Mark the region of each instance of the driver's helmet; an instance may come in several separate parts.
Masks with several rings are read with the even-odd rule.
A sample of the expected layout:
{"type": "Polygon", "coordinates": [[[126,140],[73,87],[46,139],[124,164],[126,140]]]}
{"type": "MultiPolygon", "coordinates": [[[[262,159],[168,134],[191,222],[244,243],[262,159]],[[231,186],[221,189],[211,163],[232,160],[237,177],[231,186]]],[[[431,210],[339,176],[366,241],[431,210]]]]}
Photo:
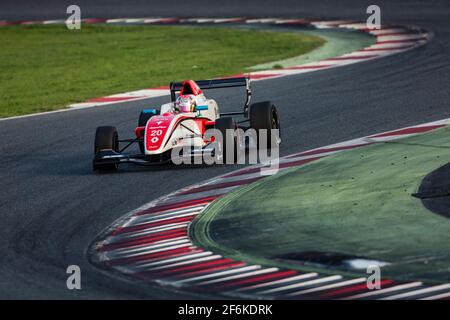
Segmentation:
{"type": "Polygon", "coordinates": [[[196,103],[195,96],[193,95],[190,94],[186,95],[181,95],[176,99],[175,106],[175,110],[182,113],[189,112],[195,112],[196,107],[196,103]]]}

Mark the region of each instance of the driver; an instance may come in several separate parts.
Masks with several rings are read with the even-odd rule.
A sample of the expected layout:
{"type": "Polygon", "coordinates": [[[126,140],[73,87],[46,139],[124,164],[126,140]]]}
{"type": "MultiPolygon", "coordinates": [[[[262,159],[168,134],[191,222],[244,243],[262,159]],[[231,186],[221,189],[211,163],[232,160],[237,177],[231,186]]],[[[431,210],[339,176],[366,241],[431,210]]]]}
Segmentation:
{"type": "Polygon", "coordinates": [[[175,106],[175,112],[180,113],[196,112],[196,103],[195,96],[190,94],[186,94],[188,95],[181,95],[176,99],[175,106]]]}

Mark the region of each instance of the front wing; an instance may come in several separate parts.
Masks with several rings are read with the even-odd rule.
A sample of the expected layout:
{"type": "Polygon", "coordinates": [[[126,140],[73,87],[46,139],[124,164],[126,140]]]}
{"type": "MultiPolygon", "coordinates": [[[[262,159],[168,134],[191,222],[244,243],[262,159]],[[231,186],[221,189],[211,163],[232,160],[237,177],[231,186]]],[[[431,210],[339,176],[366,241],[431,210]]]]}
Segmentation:
{"type": "MultiPolygon", "coordinates": [[[[172,149],[161,154],[155,154],[149,155],[138,153],[140,154],[128,154],[117,152],[113,150],[102,150],[96,154],[93,160],[93,165],[98,166],[112,164],[116,164],[131,163],[139,165],[144,165],[148,166],[153,165],[164,164],[172,162],[171,154],[172,149]]],[[[215,152],[214,147],[208,146],[202,147],[195,147],[191,148],[190,152],[181,156],[184,158],[199,157],[206,153],[210,154],[215,152]]]]}

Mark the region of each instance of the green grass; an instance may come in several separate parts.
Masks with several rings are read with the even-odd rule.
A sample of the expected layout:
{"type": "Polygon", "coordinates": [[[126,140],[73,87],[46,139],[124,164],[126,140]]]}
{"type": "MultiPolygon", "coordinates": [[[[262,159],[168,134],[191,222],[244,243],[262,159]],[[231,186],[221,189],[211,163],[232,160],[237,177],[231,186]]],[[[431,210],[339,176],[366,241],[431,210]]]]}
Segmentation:
{"type": "MultiPolygon", "coordinates": [[[[419,279],[440,282],[450,280],[450,219],[428,211],[417,198],[411,196],[418,188],[425,175],[448,162],[450,158],[450,129],[444,128],[430,133],[387,143],[381,143],[337,154],[263,180],[236,191],[214,203],[194,224],[191,231],[200,245],[228,256],[258,263],[292,267],[303,270],[317,270],[317,266],[307,264],[301,267],[271,260],[274,255],[306,251],[315,251],[341,253],[390,262],[390,266],[381,268],[383,276],[399,279],[419,279]]],[[[320,271],[331,273],[339,271],[328,268],[320,271]]],[[[345,273],[349,274],[347,270],[338,270],[345,273]]]]}
{"type": "Polygon", "coordinates": [[[0,39],[2,46],[0,53],[0,117],[5,117],[62,108],[71,103],[80,102],[100,96],[151,87],[166,85],[171,81],[177,80],[207,78],[230,75],[247,71],[249,66],[299,55],[310,51],[322,45],[325,41],[315,36],[301,36],[294,33],[220,28],[120,26],[96,26],[84,25],[81,30],[70,31],[64,26],[20,26],[0,28],[0,39]]]}

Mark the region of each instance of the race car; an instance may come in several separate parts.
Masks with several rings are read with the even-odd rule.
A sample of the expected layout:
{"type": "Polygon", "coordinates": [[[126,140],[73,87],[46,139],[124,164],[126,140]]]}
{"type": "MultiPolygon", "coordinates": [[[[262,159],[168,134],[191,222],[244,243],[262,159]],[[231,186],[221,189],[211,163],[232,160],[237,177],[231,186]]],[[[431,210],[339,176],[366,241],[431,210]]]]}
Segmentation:
{"type": "MultiPolygon", "coordinates": [[[[183,158],[190,158],[208,153],[220,160],[226,158],[226,145],[232,138],[235,148],[236,155],[241,150],[249,145],[248,139],[240,139],[238,133],[253,127],[254,132],[267,131],[267,144],[280,144],[280,121],[277,109],[273,103],[266,101],[250,104],[251,96],[250,80],[246,77],[234,78],[177,82],[170,83],[170,90],[171,102],[161,105],[159,109],[144,109],[140,114],[134,138],[121,140],[115,127],[111,126],[101,126],[96,129],[94,150],[93,169],[98,171],[111,170],[116,170],[120,164],[129,163],[144,165],[150,165],[174,162],[173,157],[175,149],[182,150],[179,155],[183,158]],[[245,86],[246,98],[243,111],[230,112],[226,113],[220,112],[217,102],[213,99],[206,98],[204,90],[245,86]],[[139,145],[140,153],[132,154],[123,153],[125,150],[135,143],[139,145]],[[221,132],[222,139],[214,139],[221,132]],[[240,121],[232,117],[242,117],[240,121]],[[237,133],[230,136],[229,131],[237,133]],[[211,131],[217,133],[211,135],[211,131]],[[273,131],[269,129],[279,129],[273,131]],[[276,137],[272,132],[276,132],[276,137]]],[[[258,135],[252,142],[259,146],[258,135]]]]}

